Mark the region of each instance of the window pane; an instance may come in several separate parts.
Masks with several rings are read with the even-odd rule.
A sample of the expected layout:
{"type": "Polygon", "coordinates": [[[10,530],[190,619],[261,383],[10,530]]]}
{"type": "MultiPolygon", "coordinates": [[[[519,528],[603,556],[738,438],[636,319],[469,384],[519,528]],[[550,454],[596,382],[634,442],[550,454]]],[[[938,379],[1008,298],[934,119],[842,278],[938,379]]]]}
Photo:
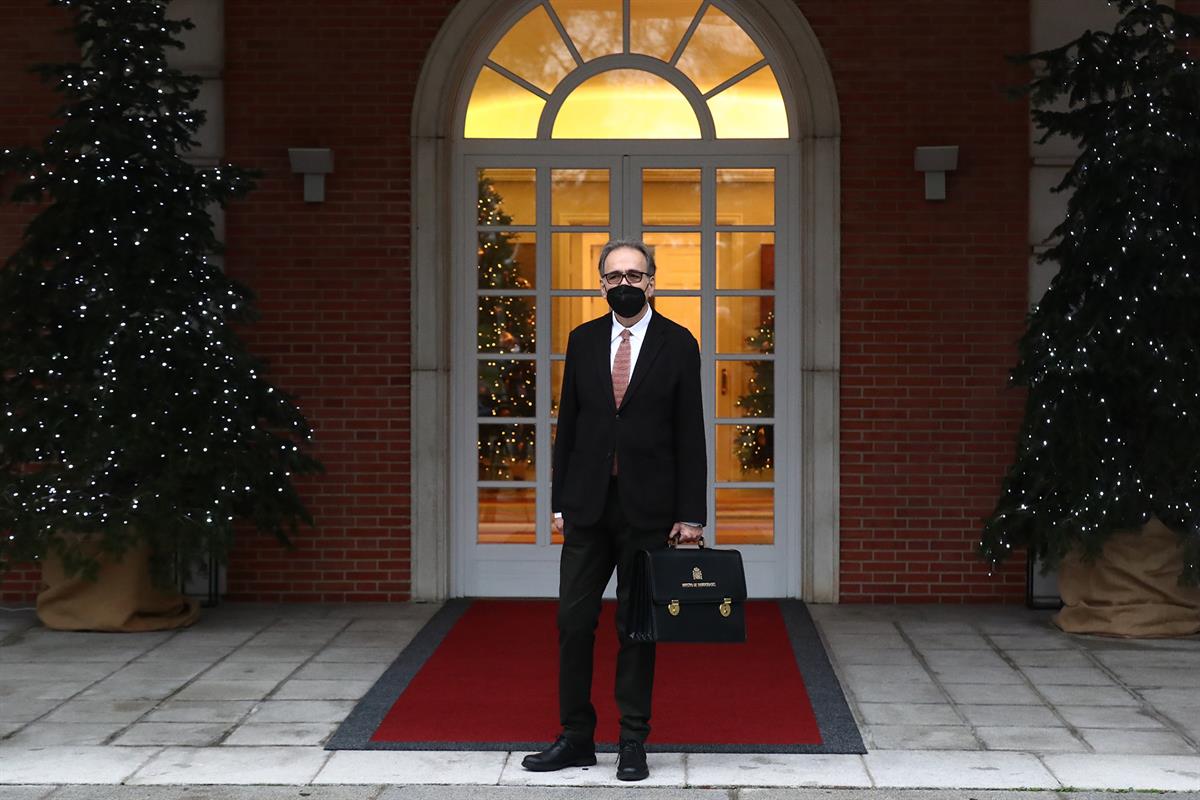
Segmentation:
{"type": "Polygon", "coordinates": [[[717,225],[774,225],[774,206],[775,178],[773,169],[718,169],[716,174],[717,188],[717,225]]]}
{"type": "Polygon", "coordinates": [[[684,297],[674,296],[670,297],[656,296],[654,300],[654,311],[689,329],[699,344],[701,340],[701,333],[700,316],[701,312],[700,297],[684,297]]]}
{"type": "Polygon", "coordinates": [[[477,262],[478,289],[528,289],[534,287],[536,276],[536,257],[535,234],[531,232],[490,231],[478,234],[477,262]]]}
{"type": "Polygon", "coordinates": [[[649,55],[669,62],[700,7],[700,0],[630,0],[630,28],[631,52],[649,55]]]}
{"type": "Polygon", "coordinates": [[[562,379],[565,368],[565,360],[559,359],[555,359],[550,361],[551,377],[551,406],[550,413],[551,417],[557,417],[561,400],[562,379]]]}
{"type": "Polygon", "coordinates": [[[716,489],[716,516],[715,533],[718,545],[769,545],[774,543],[773,529],[774,511],[774,491],[770,489],[716,489]]]}
{"type": "Polygon", "coordinates": [[[575,68],[576,64],[562,38],[543,6],[537,5],[507,32],[489,56],[491,60],[550,94],[562,78],[575,68]]]}
{"type": "Polygon", "coordinates": [[[536,417],[536,365],[534,361],[523,360],[519,361],[479,361],[477,395],[477,415],[483,417],[536,417]]]}
{"type": "Polygon", "coordinates": [[[621,53],[623,49],[622,0],[553,0],[552,6],[583,59],[587,61],[604,55],[621,53]]]}
{"type": "Polygon", "coordinates": [[[521,138],[532,139],[537,137],[539,121],[546,101],[486,66],[481,70],[469,101],[465,122],[464,134],[465,138],[521,138]]]}
{"type": "Polygon", "coordinates": [[[677,63],[677,67],[694,82],[702,93],[707,92],[738,73],[763,59],[763,55],[757,46],[736,22],[715,6],[710,6],[677,63]]]}
{"type": "Polygon", "coordinates": [[[552,289],[598,289],[599,285],[598,259],[604,245],[609,239],[608,232],[581,232],[577,233],[552,233],[552,289]]]}
{"type": "Polygon", "coordinates": [[[717,353],[773,353],[774,319],[774,299],[770,297],[733,297],[724,296],[716,298],[716,319],[717,353]]]}
{"type": "Polygon", "coordinates": [[[774,362],[765,360],[743,361],[723,361],[716,361],[716,384],[717,390],[716,417],[774,417],[774,362]]]}
{"type": "Polygon", "coordinates": [[[477,339],[479,352],[520,353],[535,353],[535,299],[527,296],[480,296],[478,300],[478,324],[477,339]]]}
{"type": "Polygon", "coordinates": [[[580,225],[595,226],[608,224],[610,204],[609,196],[610,184],[609,169],[556,169],[551,171],[551,203],[552,225],[580,225]]]}
{"type": "Polygon", "coordinates": [[[708,104],[713,117],[718,138],[788,138],[789,133],[786,107],[776,78],[770,67],[764,67],[709,99],[708,104]]]}
{"type": "Polygon", "coordinates": [[[500,480],[535,481],[535,426],[531,424],[506,425],[500,424],[480,424],[478,443],[478,480],[500,480]]]}
{"type": "Polygon", "coordinates": [[[774,289],[774,253],[774,234],[754,232],[738,233],[718,232],[717,237],[717,289],[774,289]]]}
{"type": "Polygon", "coordinates": [[[478,544],[534,544],[536,540],[536,488],[478,488],[478,544]]]}
{"type": "Polygon", "coordinates": [[[701,171],[697,169],[642,169],[643,223],[647,225],[700,225],[700,189],[701,171]]]}
{"type": "Polygon", "coordinates": [[[555,354],[565,353],[567,343],[570,332],[579,325],[611,312],[605,299],[597,294],[597,296],[581,297],[555,297],[551,299],[552,318],[551,352],[555,354]]]}
{"type": "Polygon", "coordinates": [[[536,223],[536,170],[530,169],[487,168],[478,171],[479,187],[477,209],[477,223],[481,225],[532,225],[536,223]]]}
{"type": "Polygon", "coordinates": [[[700,286],[700,233],[648,232],[643,234],[645,243],[654,248],[656,266],[655,289],[669,289],[698,290],[700,286]]]}
{"type": "Polygon", "coordinates": [[[773,481],[773,424],[757,425],[715,425],[716,480],[732,482],[745,481],[773,481]]]}
{"type": "Polygon", "coordinates": [[[659,76],[639,70],[614,69],[589,78],[572,92],[563,104],[554,123],[552,137],[572,139],[700,139],[699,123],[689,102],[674,86],[659,76]]]}

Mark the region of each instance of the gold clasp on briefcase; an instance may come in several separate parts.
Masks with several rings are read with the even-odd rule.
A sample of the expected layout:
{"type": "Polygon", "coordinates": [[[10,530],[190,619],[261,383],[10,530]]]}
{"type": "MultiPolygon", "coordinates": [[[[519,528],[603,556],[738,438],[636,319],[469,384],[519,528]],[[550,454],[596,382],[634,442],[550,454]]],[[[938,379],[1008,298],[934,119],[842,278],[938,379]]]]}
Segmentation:
{"type": "Polygon", "coordinates": [[[720,614],[724,617],[729,617],[731,613],[731,598],[726,597],[719,607],[720,614]]]}
{"type": "Polygon", "coordinates": [[[668,605],[668,609],[669,613],[673,616],[678,616],[680,612],[680,602],[677,600],[671,600],[668,605]]]}

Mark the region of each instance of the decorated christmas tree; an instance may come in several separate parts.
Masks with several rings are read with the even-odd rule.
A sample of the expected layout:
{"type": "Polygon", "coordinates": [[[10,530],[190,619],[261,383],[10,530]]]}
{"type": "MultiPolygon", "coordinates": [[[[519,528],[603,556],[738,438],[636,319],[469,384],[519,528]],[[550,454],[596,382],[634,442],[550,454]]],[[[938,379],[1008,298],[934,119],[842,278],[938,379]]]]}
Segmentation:
{"type": "MultiPolygon", "coordinates": [[[[483,353],[514,353],[533,352],[535,344],[535,311],[533,298],[526,295],[488,295],[480,297],[478,304],[478,348],[483,353]]],[[[479,367],[478,412],[481,417],[533,417],[536,412],[535,386],[536,364],[531,360],[498,360],[482,362],[479,367]]],[[[481,479],[503,479],[524,476],[524,466],[534,455],[534,430],[532,426],[490,426],[481,429],[478,453],[481,479]]],[[[534,288],[519,258],[515,234],[493,229],[479,235],[478,261],[479,289],[484,290],[529,289],[534,288]]],[[[503,226],[512,224],[512,217],[503,211],[503,200],[488,178],[480,178],[478,190],[477,218],[480,225],[503,226]]]]}
{"type": "Polygon", "coordinates": [[[225,275],[215,259],[221,252],[210,210],[251,190],[251,176],[236,167],[199,168],[185,160],[204,115],[191,107],[201,81],[168,66],[167,54],[190,23],[168,20],[164,0],[57,0],[71,12],[81,60],[35,68],[61,95],[60,122],[39,148],[0,151],[0,174],[7,174],[14,201],[36,204],[38,211],[0,273],[0,570],[54,552],[69,571],[93,574],[97,563],[79,544],[86,533],[114,558],[133,545],[149,544],[159,564],[193,562],[227,551],[238,518],[285,540],[300,522],[313,523],[292,482],[292,475],[317,471],[321,466],[305,452],[311,430],[290,397],[267,382],[263,362],[249,354],[234,329],[257,318],[251,290],[225,275]]]}
{"type": "Polygon", "coordinates": [[[1121,19],[1112,32],[1088,32],[1064,46],[1028,56],[1036,75],[1029,87],[1043,139],[1063,135],[1077,141],[1082,151],[1056,190],[1070,194],[1066,217],[1053,233],[1056,243],[1040,257],[1060,267],[1047,292],[1030,314],[1011,381],[1029,390],[1015,459],[1004,480],[1001,495],[984,528],[979,552],[993,565],[1026,546],[1051,567],[1076,548],[1087,558],[1098,554],[1109,534],[1137,528],[1155,516],[1180,536],[1185,546],[1183,579],[1195,583],[1200,576],[1200,242],[1200,66],[1187,50],[1199,20],[1146,0],[1118,0],[1121,19]]]}
{"type": "MultiPolygon", "coordinates": [[[[736,428],[735,450],[743,470],[759,471],[773,468],[773,427],[768,425],[743,425],[736,428]]],[[[755,360],[749,362],[751,371],[747,393],[739,397],[737,404],[747,417],[770,417],[774,415],[774,361],[755,360]]],[[[765,354],[774,352],[774,310],[767,312],[756,333],[746,338],[748,347],[765,354]]]]}

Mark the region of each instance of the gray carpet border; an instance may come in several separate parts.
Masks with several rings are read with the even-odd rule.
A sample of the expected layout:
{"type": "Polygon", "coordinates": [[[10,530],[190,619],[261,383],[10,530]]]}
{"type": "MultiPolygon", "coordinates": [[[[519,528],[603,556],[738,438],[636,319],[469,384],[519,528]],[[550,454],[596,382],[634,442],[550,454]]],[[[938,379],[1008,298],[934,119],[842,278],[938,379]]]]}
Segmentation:
{"type": "Polygon", "coordinates": [[[391,707],[470,605],[471,600],[453,599],[446,602],[417,633],[412,640],[354,708],[325,745],[326,750],[360,750],[475,749],[479,748],[440,748],[425,746],[417,747],[407,743],[372,743],[371,738],[386,716],[391,707]]]}
{"type": "MultiPolygon", "coordinates": [[[[800,600],[778,600],[795,658],[813,706],[822,740],[820,745],[740,744],[736,745],[690,744],[655,745],[652,736],[647,748],[651,752],[738,753],[751,754],[860,754],[866,752],[862,739],[808,610],[800,600]]],[[[328,750],[444,751],[536,751],[545,747],[557,732],[547,731],[547,740],[531,742],[372,742],[371,737],[399,696],[472,602],[468,599],[449,600],[419,632],[378,681],[356,706],[324,747],[328,750]]],[[[597,752],[611,753],[617,751],[614,744],[597,744],[597,752]]]]}

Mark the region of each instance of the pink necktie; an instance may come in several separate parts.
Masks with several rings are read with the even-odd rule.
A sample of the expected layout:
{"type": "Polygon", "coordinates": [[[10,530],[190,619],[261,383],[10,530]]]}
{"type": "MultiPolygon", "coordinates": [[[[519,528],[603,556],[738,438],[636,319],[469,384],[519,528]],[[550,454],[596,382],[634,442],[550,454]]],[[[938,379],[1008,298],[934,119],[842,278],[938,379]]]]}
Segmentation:
{"type": "MultiPolygon", "coordinates": [[[[613,363],[612,376],[614,399],[616,407],[620,408],[630,379],[631,351],[631,346],[630,342],[631,332],[627,328],[621,332],[621,340],[613,363]]],[[[616,475],[618,471],[617,462],[617,456],[614,452],[612,468],[612,474],[616,475]]]]}
{"type": "Polygon", "coordinates": [[[621,332],[621,341],[617,349],[612,370],[612,379],[615,404],[619,408],[622,402],[630,379],[631,353],[631,346],[630,342],[631,332],[626,329],[621,332]]]}

